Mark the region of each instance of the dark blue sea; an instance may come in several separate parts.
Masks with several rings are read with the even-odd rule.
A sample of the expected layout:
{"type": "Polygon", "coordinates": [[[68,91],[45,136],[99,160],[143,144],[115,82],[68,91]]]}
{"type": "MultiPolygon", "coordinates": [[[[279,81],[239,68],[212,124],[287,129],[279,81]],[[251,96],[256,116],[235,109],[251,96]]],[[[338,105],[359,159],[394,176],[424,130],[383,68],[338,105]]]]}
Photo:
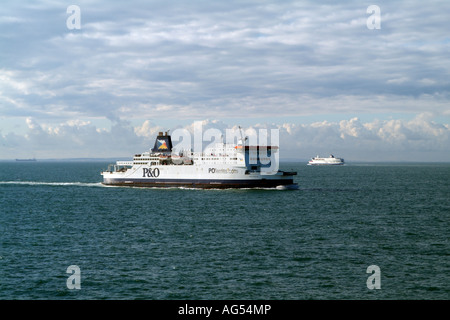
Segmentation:
{"type": "Polygon", "coordinates": [[[281,163],[281,169],[296,169],[299,190],[232,190],[148,189],[102,186],[100,173],[109,163],[67,161],[7,162],[0,162],[0,299],[168,299],[269,299],[292,300],[317,299],[450,299],[450,164],[404,163],[352,163],[336,167],[310,167],[303,163],[281,163]],[[79,268],[79,289],[69,289],[68,280],[73,274],[66,269],[73,264],[79,268]],[[366,269],[373,264],[379,268],[376,288],[369,289],[368,280],[373,274],[366,269]]]}

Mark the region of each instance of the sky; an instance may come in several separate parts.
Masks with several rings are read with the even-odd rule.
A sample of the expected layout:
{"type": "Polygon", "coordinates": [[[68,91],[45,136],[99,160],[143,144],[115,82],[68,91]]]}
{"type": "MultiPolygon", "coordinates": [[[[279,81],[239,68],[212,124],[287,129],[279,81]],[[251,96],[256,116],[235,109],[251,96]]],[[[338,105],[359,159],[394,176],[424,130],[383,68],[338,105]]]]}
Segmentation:
{"type": "Polygon", "coordinates": [[[0,9],[0,159],[29,158],[90,158],[129,157],[153,147],[156,132],[193,127],[193,123],[202,123],[204,127],[221,129],[242,127],[246,132],[263,128],[279,130],[281,159],[304,159],[332,153],[349,161],[450,161],[450,1],[293,1],[235,0],[227,1],[77,1],[13,1],[5,0],[0,9]],[[373,4],[379,11],[370,9],[373,4]]]}

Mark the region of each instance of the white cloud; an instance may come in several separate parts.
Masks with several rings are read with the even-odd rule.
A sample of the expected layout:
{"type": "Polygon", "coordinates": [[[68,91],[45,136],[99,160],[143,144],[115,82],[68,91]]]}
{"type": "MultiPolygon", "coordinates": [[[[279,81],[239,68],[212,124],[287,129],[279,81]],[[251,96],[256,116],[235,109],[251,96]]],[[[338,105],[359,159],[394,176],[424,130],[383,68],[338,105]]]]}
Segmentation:
{"type": "Polygon", "coordinates": [[[159,132],[163,131],[163,128],[154,124],[154,123],[149,120],[145,120],[143,124],[134,128],[134,133],[135,131],[136,136],[141,137],[150,138],[148,139],[154,138],[157,134],[159,132]]]}
{"type": "MultiPolygon", "coordinates": [[[[16,60],[22,64],[33,59],[35,68],[20,71],[12,65],[4,65],[5,70],[13,75],[7,81],[17,89],[8,96],[15,101],[19,96],[33,94],[29,97],[21,97],[31,108],[35,94],[42,96],[35,108],[37,112],[46,105],[57,105],[56,100],[68,111],[72,108],[71,102],[76,101],[79,112],[90,116],[94,112],[105,115],[107,109],[126,121],[128,115],[121,108],[135,104],[151,106],[164,105],[173,108],[164,116],[183,116],[183,109],[187,106],[202,114],[220,104],[229,115],[237,105],[254,105],[248,115],[269,114],[278,108],[285,116],[330,111],[345,112],[349,109],[370,111],[371,106],[361,105],[360,101],[380,97],[412,100],[420,96],[444,92],[448,103],[448,91],[443,89],[448,82],[444,69],[449,69],[448,44],[442,31],[446,22],[438,10],[426,9],[429,19],[419,20],[416,3],[394,6],[389,3],[380,3],[386,22],[378,33],[369,32],[365,25],[366,14],[364,6],[357,2],[319,6],[313,3],[264,3],[242,2],[226,4],[182,3],[172,6],[159,3],[131,5],[127,6],[83,2],[79,4],[83,18],[82,29],[78,32],[65,31],[53,34],[42,33],[38,50],[20,53],[16,60]],[[342,97],[348,97],[345,108],[336,108],[327,100],[341,102],[342,97]],[[422,21],[437,18],[435,25],[422,21]],[[427,33],[421,31],[420,24],[426,25],[427,33]],[[322,101],[326,102],[318,109],[314,107],[322,101]],[[432,54],[426,50],[430,44],[433,48],[432,54]],[[139,12],[132,7],[140,7],[139,12]]],[[[47,1],[48,12],[38,6],[43,19],[61,6],[47,1]]],[[[408,106],[396,104],[385,108],[403,113],[408,106]]],[[[442,112],[438,102],[435,98],[428,106],[442,112]]],[[[15,10],[18,19],[30,12],[15,10]]],[[[40,21],[38,15],[36,20],[31,20],[30,27],[40,21]]],[[[16,38],[27,42],[26,34],[16,38]]]]}
{"type": "MultiPolygon", "coordinates": [[[[446,161],[450,151],[450,126],[436,123],[430,120],[430,114],[422,114],[409,121],[401,120],[376,120],[369,122],[363,122],[357,118],[335,122],[324,121],[305,124],[285,123],[281,125],[275,124],[256,124],[242,129],[245,135],[253,135],[261,129],[266,129],[269,134],[271,129],[279,129],[281,154],[282,158],[304,159],[320,153],[324,154],[333,153],[339,154],[355,161],[384,160],[411,160],[409,155],[414,154],[417,161],[446,161]]],[[[167,130],[157,125],[152,121],[146,120],[140,125],[133,127],[127,122],[114,123],[110,130],[95,127],[90,121],[70,121],[56,125],[39,124],[35,119],[27,118],[28,132],[23,136],[12,134],[1,135],[0,155],[4,158],[11,158],[31,152],[40,158],[90,157],[94,158],[119,156],[124,157],[146,150],[151,147],[158,132],[167,130]]],[[[226,137],[227,129],[239,130],[237,125],[230,126],[219,120],[204,120],[184,126],[172,127],[172,132],[177,128],[185,128],[194,136],[194,126],[200,124],[204,135],[210,129],[217,129],[226,137]]]]}
{"type": "Polygon", "coordinates": [[[375,161],[401,160],[406,161],[447,161],[450,151],[450,126],[436,123],[429,119],[429,114],[422,114],[409,121],[401,120],[376,120],[369,122],[363,122],[356,118],[334,122],[325,121],[299,125],[286,123],[279,127],[283,138],[281,148],[285,157],[294,158],[307,158],[317,154],[339,153],[350,160],[375,161]]]}

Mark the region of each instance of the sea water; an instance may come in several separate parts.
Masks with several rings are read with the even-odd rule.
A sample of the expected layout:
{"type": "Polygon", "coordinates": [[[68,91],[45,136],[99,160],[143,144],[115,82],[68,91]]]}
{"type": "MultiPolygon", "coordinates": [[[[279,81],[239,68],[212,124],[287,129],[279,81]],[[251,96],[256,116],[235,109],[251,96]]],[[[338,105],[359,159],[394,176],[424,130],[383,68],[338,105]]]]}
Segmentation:
{"type": "Polygon", "coordinates": [[[280,299],[287,300],[322,299],[450,299],[450,164],[428,163],[350,163],[344,166],[311,167],[303,163],[281,163],[281,169],[297,171],[298,190],[257,189],[217,190],[108,187],[102,185],[100,173],[109,164],[97,161],[87,162],[6,162],[0,162],[0,299],[280,299]],[[73,273],[73,265],[79,269],[78,275],[73,273]],[[376,275],[370,266],[378,267],[376,275]],[[80,286],[74,289],[72,279],[80,286]]]}

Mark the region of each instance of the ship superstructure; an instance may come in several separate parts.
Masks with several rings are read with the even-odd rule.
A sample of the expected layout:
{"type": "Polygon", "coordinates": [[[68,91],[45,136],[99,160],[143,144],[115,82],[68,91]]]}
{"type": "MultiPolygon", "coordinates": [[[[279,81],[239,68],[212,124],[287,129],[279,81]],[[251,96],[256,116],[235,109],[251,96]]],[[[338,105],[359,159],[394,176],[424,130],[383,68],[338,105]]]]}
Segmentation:
{"type": "Polygon", "coordinates": [[[153,148],[146,152],[135,155],[132,161],[119,161],[109,166],[107,170],[102,172],[103,178],[103,184],[119,186],[154,187],[182,187],[205,188],[268,188],[278,187],[290,189],[298,188],[294,182],[292,177],[298,173],[278,170],[278,164],[273,161],[275,153],[279,151],[277,146],[252,146],[246,145],[247,139],[240,139],[237,144],[223,143],[215,143],[207,147],[201,152],[194,152],[190,149],[173,152],[171,136],[166,132],[159,132],[153,148]]]}

